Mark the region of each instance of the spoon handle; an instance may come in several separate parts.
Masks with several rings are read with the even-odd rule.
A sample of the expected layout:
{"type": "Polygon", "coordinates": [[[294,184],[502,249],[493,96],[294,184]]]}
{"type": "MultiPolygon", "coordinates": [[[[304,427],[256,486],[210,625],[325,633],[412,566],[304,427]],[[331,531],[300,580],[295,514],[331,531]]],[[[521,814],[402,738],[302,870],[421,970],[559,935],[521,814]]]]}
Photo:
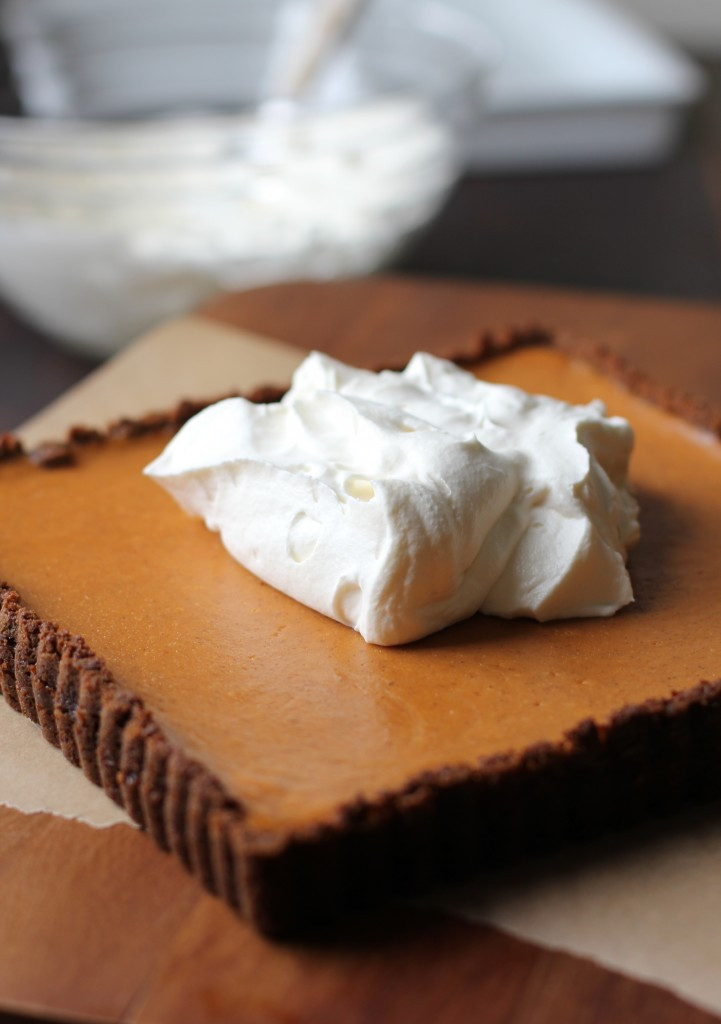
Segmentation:
{"type": "Polygon", "coordinates": [[[314,78],[323,62],[338,45],[350,28],[353,20],[367,0],[318,0],[307,30],[297,44],[275,86],[275,95],[290,100],[298,98],[314,78]]]}

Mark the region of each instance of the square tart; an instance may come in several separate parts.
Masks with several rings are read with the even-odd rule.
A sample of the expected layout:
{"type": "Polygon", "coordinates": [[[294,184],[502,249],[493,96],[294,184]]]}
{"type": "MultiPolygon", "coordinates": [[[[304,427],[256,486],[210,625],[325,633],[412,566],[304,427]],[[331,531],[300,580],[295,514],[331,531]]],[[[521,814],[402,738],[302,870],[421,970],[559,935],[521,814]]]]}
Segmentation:
{"type": "Polygon", "coordinates": [[[637,432],[630,476],[641,505],[642,539],[629,560],[636,602],[613,617],[548,623],[477,616],[418,642],[394,649],[368,646],[358,634],[278,593],[235,563],[201,522],[185,516],[164,491],[140,473],[194,408],[187,404],[173,414],[118,424],[106,434],[76,430],[68,442],[27,456],[7,437],[0,469],[0,599],[0,679],[5,700],[38,723],[47,737],[210,888],[266,933],[287,933],[385,896],[413,893],[442,880],[716,794],[721,786],[721,644],[719,640],[721,448],[718,438],[648,400],[652,388],[594,350],[584,361],[551,345],[524,347],[509,341],[470,367],[480,376],[580,403],[599,397],[637,432]],[[645,394],[642,398],[617,379],[625,374],[645,394]]]}

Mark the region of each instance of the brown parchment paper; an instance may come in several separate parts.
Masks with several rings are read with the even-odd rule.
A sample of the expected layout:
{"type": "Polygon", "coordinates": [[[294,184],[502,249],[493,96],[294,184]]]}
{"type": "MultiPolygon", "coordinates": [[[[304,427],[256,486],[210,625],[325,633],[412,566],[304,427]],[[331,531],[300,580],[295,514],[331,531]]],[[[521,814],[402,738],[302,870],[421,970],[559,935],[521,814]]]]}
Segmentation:
{"type": "Polygon", "coordinates": [[[45,812],[79,820],[98,828],[120,824],[132,826],[130,817],[112,802],[101,789],[93,785],[67,761],[62,753],[45,740],[38,726],[11,708],[0,698],[0,803],[28,813],[45,812]]]}
{"type": "MultiPolygon", "coordinates": [[[[436,906],[474,921],[489,923],[528,940],[592,958],[609,967],[671,989],[687,999],[721,1015],[721,813],[717,807],[567,852],[541,863],[504,872],[470,886],[436,895],[431,902],[436,906]]],[[[301,350],[191,316],[148,334],[18,431],[29,444],[61,436],[70,423],[104,424],[111,418],[166,407],[185,396],[211,396],[233,389],[246,390],[264,382],[286,383],[303,354],[301,350]]],[[[131,824],[126,816],[43,739],[34,725],[0,703],[0,802],[28,813],[45,812],[78,819],[96,827],[131,824]]]]}
{"type": "Polygon", "coordinates": [[[568,851],[537,864],[525,865],[434,898],[434,905],[473,921],[486,923],[538,944],[585,956],[615,970],[670,989],[687,1000],[721,1014],[721,807],[715,806],[568,851]]]}

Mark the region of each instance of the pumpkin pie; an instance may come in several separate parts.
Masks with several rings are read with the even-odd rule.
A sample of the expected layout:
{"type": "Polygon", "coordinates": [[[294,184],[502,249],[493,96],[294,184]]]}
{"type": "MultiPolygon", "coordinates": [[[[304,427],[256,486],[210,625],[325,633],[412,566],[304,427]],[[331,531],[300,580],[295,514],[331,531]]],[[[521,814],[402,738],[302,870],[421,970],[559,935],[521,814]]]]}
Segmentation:
{"type": "Polygon", "coordinates": [[[584,358],[527,336],[484,345],[470,365],[481,376],[580,403],[599,397],[633,424],[637,439],[631,477],[642,507],[642,539],[630,558],[636,603],[609,619],[540,623],[478,616],[408,646],[382,649],[258,581],[227,555],[217,536],[180,512],[172,499],[141,473],[194,408],[187,403],[171,414],[118,423],[105,434],[76,429],[67,442],[27,454],[9,437],[2,444],[0,554],[0,680],[6,701],[39,724],[44,734],[210,888],[265,932],[285,933],[384,896],[416,892],[438,881],[715,794],[721,778],[721,644],[718,623],[721,570],[721,442],[709,432],[711,414],[664,393],[664,409],[649,384],[594,349],[584,358]],[[692,427],[683,411],[704,421],[692,427]]]}

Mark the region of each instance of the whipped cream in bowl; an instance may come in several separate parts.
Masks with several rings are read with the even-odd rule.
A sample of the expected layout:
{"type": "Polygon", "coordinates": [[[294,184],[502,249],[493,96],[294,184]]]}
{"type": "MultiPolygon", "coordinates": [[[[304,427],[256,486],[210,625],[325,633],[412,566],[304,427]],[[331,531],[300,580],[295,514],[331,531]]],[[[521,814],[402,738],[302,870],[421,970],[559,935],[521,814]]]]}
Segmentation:
{"type": "Polygon", "coordinates": [[[387,646],[413,641],[479,612],[506,617],[529,616],[542,621],[559,618],[610,615],[634,599],[625,559],[638,534],[638,507],[626,483],[634,433],[624,419],[607,416],[601,401],[579,406],[482,381],[451,363],[426,354],[416,354],[403,372],[357,370],[319,353],[312,353],[296,371],[291,388],[279,403],[261,406],[236,397],[209,407],[188,422],[144,472],[168,490],[186,512],[203,518],[235,559],[260,578],[299,601],[358,631],[368,642],[387,646]]]}
{"type": "Polygon", "coordinates": [[[482,90],[497,48],[464,13],[436,0],[366,4],[299,93],[281,88],[302,40],[310,37],[319,4],[295,0],[245,0],[241,3],[154,0],[151,18],[140,0],[77,0],[49,3],[0,2],[0,21],[29,117],[0,118],[0,294],[24,316],[64,344],[90,354],[107,355],[156,324],[195,308],[219,291],[234,291],[300,277],[321,280],[367,273],[392,260],[440,210],[461,169],[466,138],[482,107],[482,90]]]}

